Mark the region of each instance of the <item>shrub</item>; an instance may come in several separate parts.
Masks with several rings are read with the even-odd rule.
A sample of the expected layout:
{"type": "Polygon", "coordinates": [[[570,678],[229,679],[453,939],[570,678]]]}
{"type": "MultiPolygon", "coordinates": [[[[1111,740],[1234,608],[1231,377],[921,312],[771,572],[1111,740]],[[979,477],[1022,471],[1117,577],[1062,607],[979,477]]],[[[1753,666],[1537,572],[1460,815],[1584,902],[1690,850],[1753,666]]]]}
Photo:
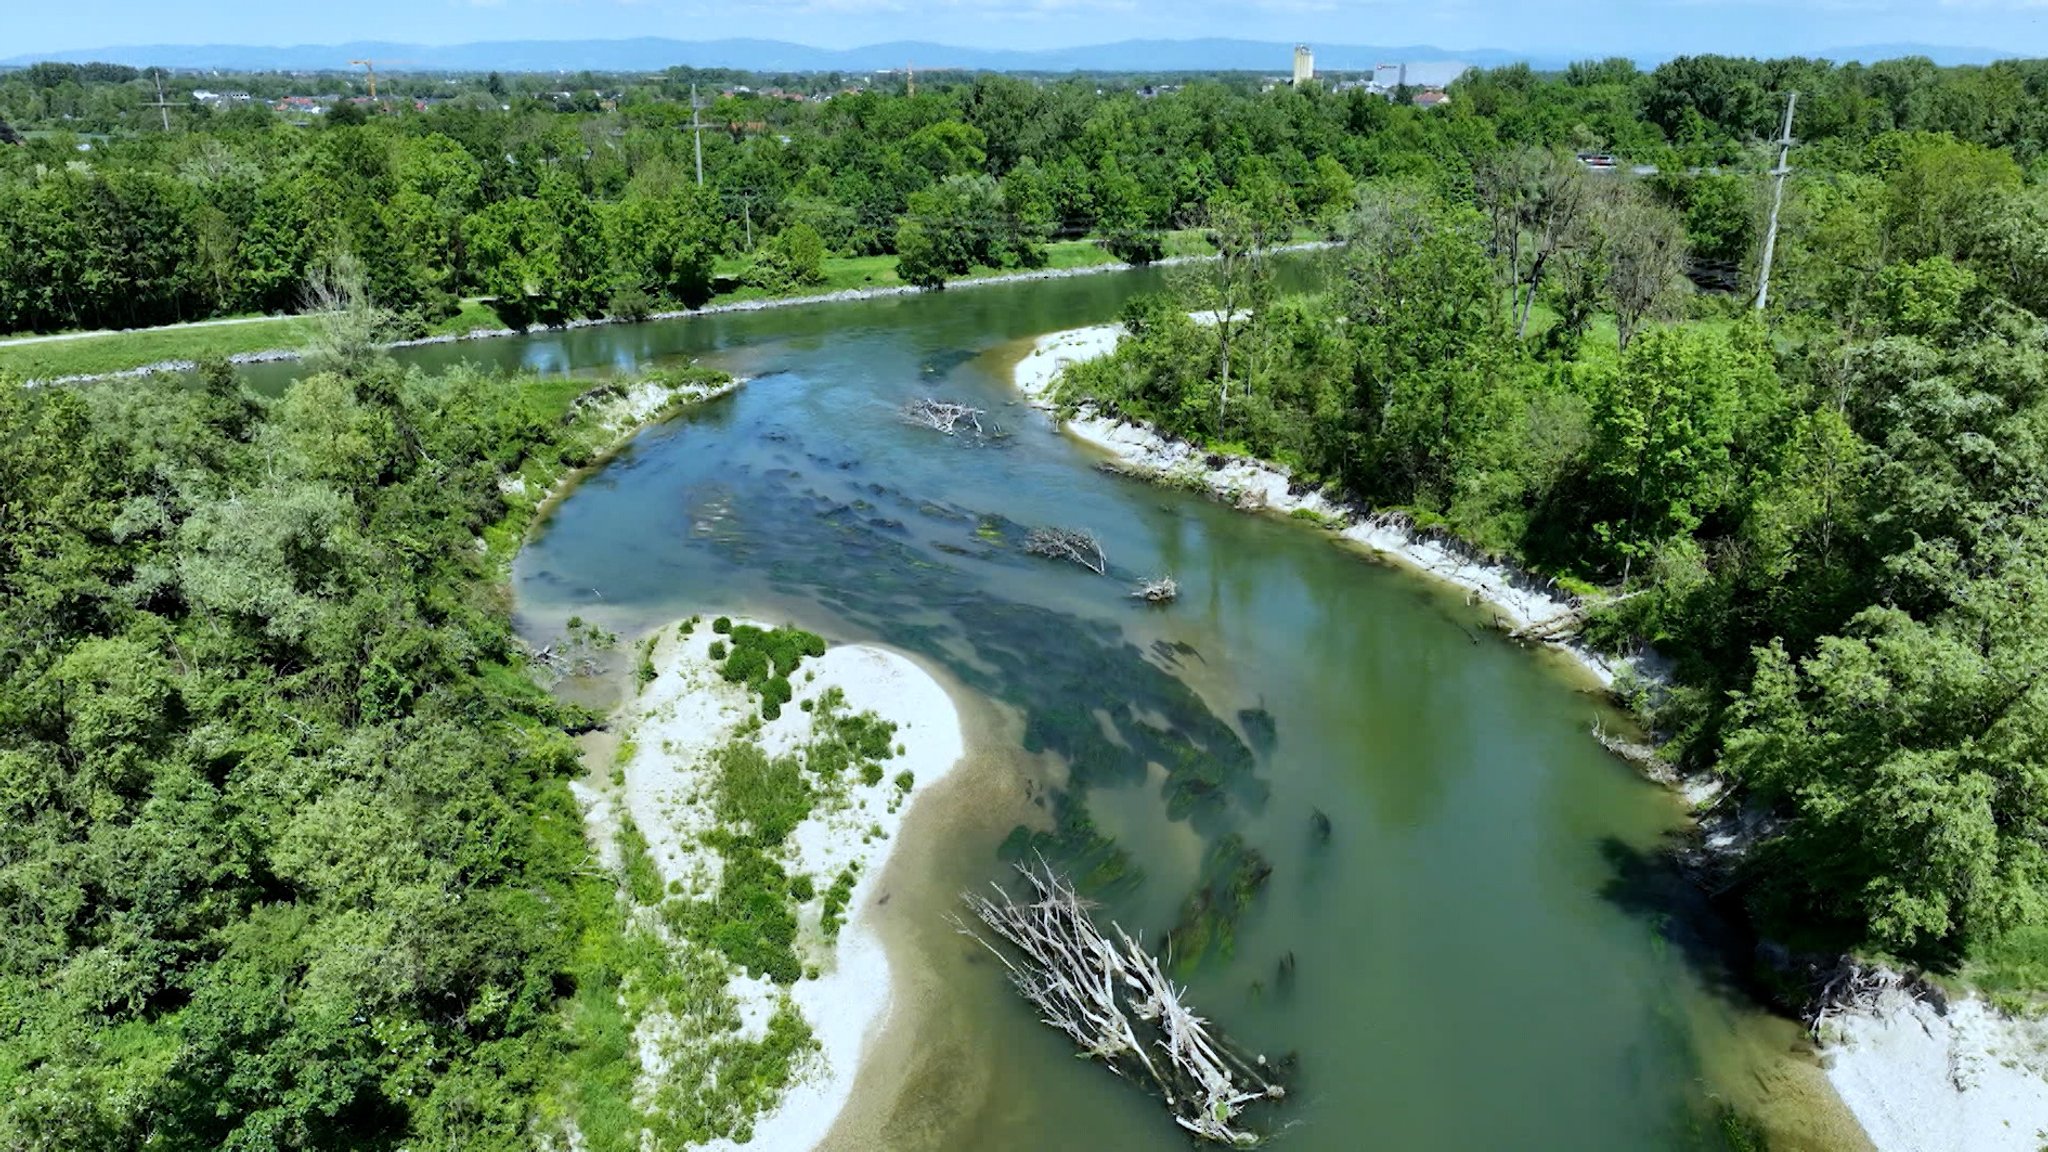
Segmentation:
{"type": "Polygon", "coordinates": [[[654,303],[653,299],[637,285],[623,285],[612,292],[606,307],[606,313],[611,319],[632,322],[644,321],[652,314],[654,303]]]}
{"type": "Polygon", "coordinates": [[[732,623],[729,617],[721,616],[713,620],[712,628],[715,634],[729,634],[732,630],[732,623]]]}

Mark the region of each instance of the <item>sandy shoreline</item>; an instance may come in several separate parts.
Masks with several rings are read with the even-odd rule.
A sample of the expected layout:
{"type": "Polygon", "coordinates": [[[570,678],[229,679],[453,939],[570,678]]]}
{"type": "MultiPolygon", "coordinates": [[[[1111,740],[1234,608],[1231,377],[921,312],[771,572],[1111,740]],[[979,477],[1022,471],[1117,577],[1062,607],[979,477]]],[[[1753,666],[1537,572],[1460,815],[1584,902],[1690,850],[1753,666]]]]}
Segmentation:
{"type": "MultiPolygon", "coordinates": [[[[1418,534],[1398,524],[1366,517],[1316,490],[1294,491],[1287,471],[1258,459],[1212,455],[1139,423],[1112,418],[1084,405],[1064,426],[1071,435],[1112,455],[1126,469],[1201,489],[1241,509],[1310,517],[1334,530],[1339,537],[1409,569],[1461,589],[1490,608],[1499,622],[1514,628],[1565,615],[1579,606],[1576,599],[1506,565],[1472,558],[1445,541],[1418,534]]],[[[1053,333],[1041,337],[1015,367],[1015,384],[1036,407],[1054,408],[1050,393],[1059,375],[1071,364],[1110,355],[1124,332],[1120,325],[1106,324],[1053,333]]],[[[1575,643],[1554,646],[1609,689],[1626,667],[1650,676],[1638,660],[1616,660],[1575,643]]]]}
{"type": "Polygon", "coordinates": [[[1893,988],[1869,1004],[1828,1019],[1822,1056],[1829,1081],[1880,1152],[2036,1152],[2048,1144],[2048,1028],[2041,1021],[2008,1019],[1976,996],[1940,1005],[1893,988]]]}
{"type": "MultiPolygon", "coordinates": [[[[892,971],[874,917],[876,889],[907,818],[922,797],[950,774],[965,752],[961,718],[945,686],[907,657],[876,646],[837,645],[806,661],[790,681],[796,697],[760,729],[759,744],[770,757],[796,750],[810,738],[813,713],[801,705],[836,687],[852,713],[870,711],[897,725],[898,753],[885,762],[886,776],[874,786],[849,780],[843,807],[823,803],[791,834],[784,863],[789,874],[814,876],[820,893],[847,866],[859,870],[836,945],[821,933],[816,899],[800,907],[797,949],[805,964],[819,973],[787,988],[789,1000],[809,1024],[820,1047],[774,1109],[757,1119],[748,1149],[810,1149],[826,1138],[850,1096],[864,1053],[881,1032],[891,1009],[892,971]],[[908,771],[914,780],[906,793],[898,786],[897,775],[908,771]]],[[[697,840],[709,827],[705,754],[727,742],[760,704],[746,689],[724,681],[708,651],[718,637],[706,622],[680,638],[674,626],[663,629],[653,655],[656,677],[622,706],[620,729],[631,743],[615,798],[645,835],[664,882],[700,894],[716,884],[717,855],[697,840]]],[[[784,992],[769,981],[737,975],[729,981],[747,1035],[759,1035],[784,992]]],[[[604,803],[592,805],[594,837],[607,844],[604,803]]],[[[724,1140],[708,1147],[736,1147],[724,1140]]]]}

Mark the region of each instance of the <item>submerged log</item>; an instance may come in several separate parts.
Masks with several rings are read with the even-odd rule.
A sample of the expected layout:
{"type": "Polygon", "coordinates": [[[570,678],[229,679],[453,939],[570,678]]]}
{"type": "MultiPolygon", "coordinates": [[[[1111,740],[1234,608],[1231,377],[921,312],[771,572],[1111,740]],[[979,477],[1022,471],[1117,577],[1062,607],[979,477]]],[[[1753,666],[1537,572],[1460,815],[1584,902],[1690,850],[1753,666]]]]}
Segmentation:
{"type": "Polygon", "coordinates": [[[1284,1098],[1286,1089],[1268,1075],[1263,1057],[1248,1059],[1211,1032],[1210,1023],[1182,1003],[1185,990],[1174,985],[1156,960],[1114,922],[1106,934],[1091,920],[1090,906],[1041,859],[1016,866],[1032,892],[1022,903],[997,884],[994,897],[969,892],[963,898],[979,922],[1010,947],[1007,951],[955,917],[956,926],[1003,962],[1014,985],[1047,1024],[1068,1034],[1086,1057],[1097,1058],[1117,1074],[1149,1086],[1162,1096],[1176,1124],[1202,1139],[1239,1146],[1257,1144],[1262,1137],[1238,1123],[1247,1104],[1284,1098]]]}

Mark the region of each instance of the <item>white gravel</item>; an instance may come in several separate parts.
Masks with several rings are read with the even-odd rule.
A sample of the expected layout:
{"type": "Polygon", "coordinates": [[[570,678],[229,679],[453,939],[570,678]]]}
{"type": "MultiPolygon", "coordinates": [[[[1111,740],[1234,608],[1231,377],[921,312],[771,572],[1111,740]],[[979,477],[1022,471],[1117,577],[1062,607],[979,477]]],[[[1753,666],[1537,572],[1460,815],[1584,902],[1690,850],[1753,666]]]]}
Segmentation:
{"type": "Polygon", "coordinates": [[[1823,1057],[1829,1080],[1879,1152],[2037,1152],[2048,1145],[2048,1026],[2041,1021],[2010,1019],[1975,997],[1950,1002],[1945,1009],[1897,989],[1882,994],[1876,1004],[1829,1020],[1823,1057]]]}

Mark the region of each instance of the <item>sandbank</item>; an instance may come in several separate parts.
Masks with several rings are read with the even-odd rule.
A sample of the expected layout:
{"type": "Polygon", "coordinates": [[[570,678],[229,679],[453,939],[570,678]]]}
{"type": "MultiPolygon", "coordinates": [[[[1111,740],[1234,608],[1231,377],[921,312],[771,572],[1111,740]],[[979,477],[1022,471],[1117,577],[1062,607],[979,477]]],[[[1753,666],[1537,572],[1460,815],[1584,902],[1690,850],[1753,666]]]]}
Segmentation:
{"type": "MultiPolygon", "coordinates": [[[[821,803],[789,838],[785,869],[817,877],[820,892],[849,864],[859,873],[836,945],[818,931],[818,900],[801,907],[798,952],[819,974],[791,985],[788,995],[815,1035],[819,1048],[774,1109],[758,1118],[746,1149],[810,1149],[823,1140],[850,1096],[863,1054],[891,1011],[890,964],[870,912],[876,886],[909,811],[963,758],[964,742],[960,717],[944,686],[906,656],[870,645],[836,645],[806,661],[790,680],[796,697],[760,729],[759,744],[771,757],[795,750],[809,739],[813,714],[801,705],[837,687],[852,713],[871,711],[898,726],[895,738],[902,751],[885,763],[886,777],[874,786],[848,780],[844,806],[821,803]],[[895,777],[906,770],[914,777],[908,793],[901,793],[895,777]]],[[[707,755],[729,741],[760,705],[744,686],[726,683],[708,652],[719,636],[701,622],[687,637],[664,627],[652,656],[656,676],[622,706],[621,730],[631,742],[617,798],[643,832],[664,881],[699,894],[715,883],[720,858],[698,839],[710,826],[707,755]]],[[[744,1031],[759,1034],[782,993],[774,984],[739,975],[727,987],[739,1003],[744,1031]]]]}

